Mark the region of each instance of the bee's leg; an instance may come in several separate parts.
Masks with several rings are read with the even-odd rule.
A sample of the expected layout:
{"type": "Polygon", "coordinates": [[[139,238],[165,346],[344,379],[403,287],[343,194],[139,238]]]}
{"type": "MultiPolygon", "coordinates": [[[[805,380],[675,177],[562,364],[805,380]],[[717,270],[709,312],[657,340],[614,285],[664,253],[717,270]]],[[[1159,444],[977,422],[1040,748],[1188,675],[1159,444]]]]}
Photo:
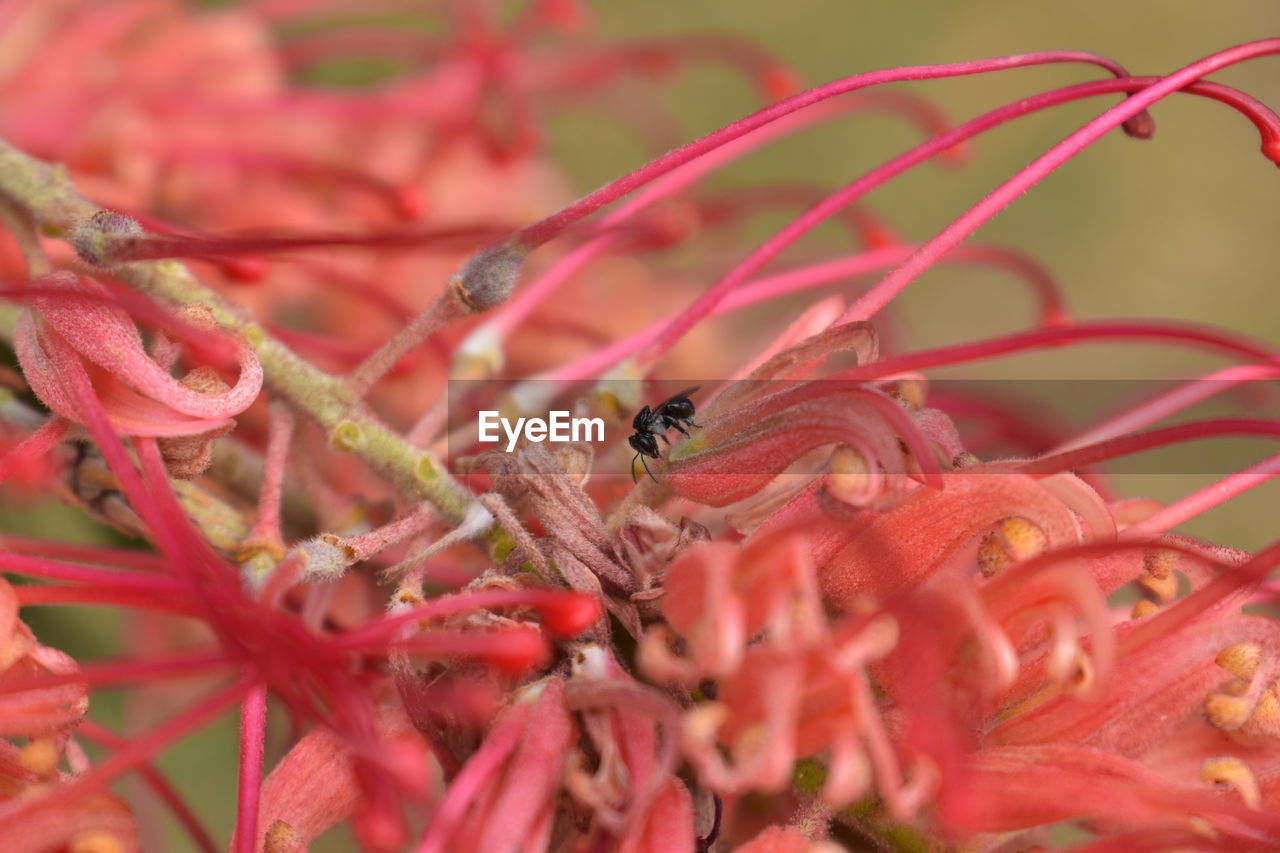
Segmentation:
{"type": "Polygon", "coordinates": [[[673,427],[678,431],[686,436],[690,434],[680,425],[681,424],[677,421],[672,420],[669,425],[673,427]]]}
{"type": "Polygon", "coordinates": [[[658,482],[656,478],[648,468],[647,462],[643,456],[641,458],[642,464],[646,472],[655,483],[658,482]]]}
{"type": "Polygon", "coordinates": [[[701,429],[703,427],[693,422],[692,418],[687,418],[689,419],[685,419],[685,423],[689,426],[693,428],[701,429]]]}
{"type": "Polygon", "coordinates": [[[665,443],[669,446],[671,441],[662,433],[656,433],[657,436],[662,439],[664,443],[665,443]]]}

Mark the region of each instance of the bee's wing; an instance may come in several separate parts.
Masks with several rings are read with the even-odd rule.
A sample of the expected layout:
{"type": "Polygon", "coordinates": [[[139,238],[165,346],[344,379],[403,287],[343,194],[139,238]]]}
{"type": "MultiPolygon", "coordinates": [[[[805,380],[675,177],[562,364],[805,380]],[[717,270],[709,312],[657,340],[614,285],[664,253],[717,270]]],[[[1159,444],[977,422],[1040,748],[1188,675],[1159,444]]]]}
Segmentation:
{"type": "Polygon", "coordinates": [[[646,405],[634,416],[632,423],[632,429],[638,431],[643,431],[645,427],[653,418],[650,406],[646,405]]]}
{"type": "Polygon", "coordinates": [[[675,400],[686,397],[700,389],[700,386],[693,386],[683,390],[664,401],[658,408],[660,408],[675,400]]]}

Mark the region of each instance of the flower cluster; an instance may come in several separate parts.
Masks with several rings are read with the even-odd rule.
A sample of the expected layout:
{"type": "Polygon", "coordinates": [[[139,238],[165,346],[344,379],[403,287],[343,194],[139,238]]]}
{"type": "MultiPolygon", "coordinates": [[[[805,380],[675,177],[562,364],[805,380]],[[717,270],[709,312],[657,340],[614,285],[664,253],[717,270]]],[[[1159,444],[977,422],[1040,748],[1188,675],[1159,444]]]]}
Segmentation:
{"type": "Polygon", "coordinates": [[[341,823],[362,851],[578,851],[1033,850],[1271,850],[1280,845],[1280,630],[1275,615],[1280,542],[1250,554],[1173,533],[1179,525],[1280,473],[1276,455],[1167,505],[1115,495],[1099,465],[1149,450],[1217,436],[1280,437],[1280,420],[1244,416],[1186,419],[1206,396],[1280,375],[1280,349],[1227,331],[1156,319],[1077,321],[1048,271],[1017,251],[967,238],[1022,193],[1109,132],[1152,137],[1151,106],[1177,93],[1210,99],[1253,123],[1265,157],[1280,165],[1280,118],[1254,97],[1205,77],[1280,50],[1280,38],[1233,46],[1164,76],[1134,76],[1109,57],[1064,50],[868,72],[811,88],[759,47],[722,35],[604,43],[578,0],[529,0],[511,15],[491,3],[381,3],[382,18],[352,0],[255,0],[211,7],[174,0],[0,2],[0,339],[19,369],[0,368],[0,500],[52,494],[110,528],[110,546],[0,533],[0,850],[96,853],[174,849],[156,803],[171,813],[191,850],[300,853],[341,823]],[[935,388],[931,370],[1092,341],[1153,342],[1210,350],[1238,363],[1149,397],[1078,434],[1034,424],[1011,402],[935,388]],[[678,148],[576,200],[544,142],[543,117],[567,105],[613,115],[665,148],[663,109],[643,81],[692,62],[717,62],[747,75],[765,106],[678,148]],[[931,158],[955,158],[984,131],[1052,106],[1101,98],[1110,105],[927,240],[914,244],[862,201],[868,193],[931,158]],[[711,171],[821,121],[875,110],[909,122],[925,140],[841,187],[767,186],[717,195],[700,186],[711,171]],[[1034,293],[1039,315],[1025,330],[933,349],[900,351],[877,318],[921,273],[945,262],[1012,272],[1034,293]],[[952,125],[931,102],[886,84],[1002,73],[1052,63],[1078,68],[1086,77],[952,125]],[[471,402],[531,418],[555,405],[608,420],[610,441],[483,448],[457,420],[471,402]],[[79,660],[43,644],[20,618],[23,608],[72,604],[125,610],[119,655],[79,660]],[[660,379],[697,375],[696,411],[634,484],[625,474],[627,425],[660,379]],[[238,790],[220,793],[160,772],[158,754],[239,708],[238,790]],[[787,306],[818,288],[830,290],[768,333],[745,341],[715,319],[755,305],[787,306]],[[833,217],[846,226],[858,249],[783,269],[773,261],[833,217]],[[737,247],[741,219],[803,207],[756,247],[737,247]],[[124,687],[127,733],[94,717],[96,696],[124,687]],[[203,800],[235,800],[234,825],[208,827],[203,800]],[[323,82],[343,67],[376,78],[346,87],[323,82]],[[111,787],[131,774],[147,785],[125,798],[111,787]]]}

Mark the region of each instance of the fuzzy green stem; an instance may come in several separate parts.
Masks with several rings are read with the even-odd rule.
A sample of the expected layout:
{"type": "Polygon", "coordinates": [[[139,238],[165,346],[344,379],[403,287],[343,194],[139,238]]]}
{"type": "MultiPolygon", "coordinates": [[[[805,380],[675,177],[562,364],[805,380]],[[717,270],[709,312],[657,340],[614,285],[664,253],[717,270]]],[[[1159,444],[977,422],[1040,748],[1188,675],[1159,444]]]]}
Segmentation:
{"type": "MultiPolygon", "coordinates": [[[[344,382],[305,361],[251,319],[198,281],[182,263],[174,261],[150,261],[125,264],[112,270],[114,276],[139,290],[175,305],[199,304],[209,309],[221,327],[242,337],[261,361],[268,385],[281,397],[331,432],[344,422],[356,426],[361,439],[350,450],[395,485],[409,501],[433,503],[447,519],[462,520],[473,500],[467,490],[447,474],[437,459],[394,433],[359,405],[344,382]]],[[[0,140],[0,194],[28,214],[48,235],[67,236],[100,209],[76,191],[64,167],[38,161],[0,140]]]]}

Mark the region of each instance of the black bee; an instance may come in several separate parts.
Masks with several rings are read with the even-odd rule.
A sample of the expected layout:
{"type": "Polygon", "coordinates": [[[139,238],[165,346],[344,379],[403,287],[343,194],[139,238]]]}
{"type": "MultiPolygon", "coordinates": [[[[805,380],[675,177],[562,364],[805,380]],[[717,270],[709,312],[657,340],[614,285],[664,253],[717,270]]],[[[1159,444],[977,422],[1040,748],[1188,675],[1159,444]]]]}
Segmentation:
{"type": "Polygon", "coordinates": [[[663,442],[671,445],[664,432],[672,426],[687,437],[688,433],[683,425],[695,428],[701,427],[692,421],[695,414],[695,406],[688,396],[698,390],[700,386],[693,386],[682,391],[664,401],[652,409],[647,405],[634,417],[632,427],[636,432],[628,439],[630,446],[637,452],[631,463],[633,482],[639,480],[633,465],[638,457],[648,475],[657,482],[643,457],[660,458],[657,438],[662,438],[663,442]]]}

